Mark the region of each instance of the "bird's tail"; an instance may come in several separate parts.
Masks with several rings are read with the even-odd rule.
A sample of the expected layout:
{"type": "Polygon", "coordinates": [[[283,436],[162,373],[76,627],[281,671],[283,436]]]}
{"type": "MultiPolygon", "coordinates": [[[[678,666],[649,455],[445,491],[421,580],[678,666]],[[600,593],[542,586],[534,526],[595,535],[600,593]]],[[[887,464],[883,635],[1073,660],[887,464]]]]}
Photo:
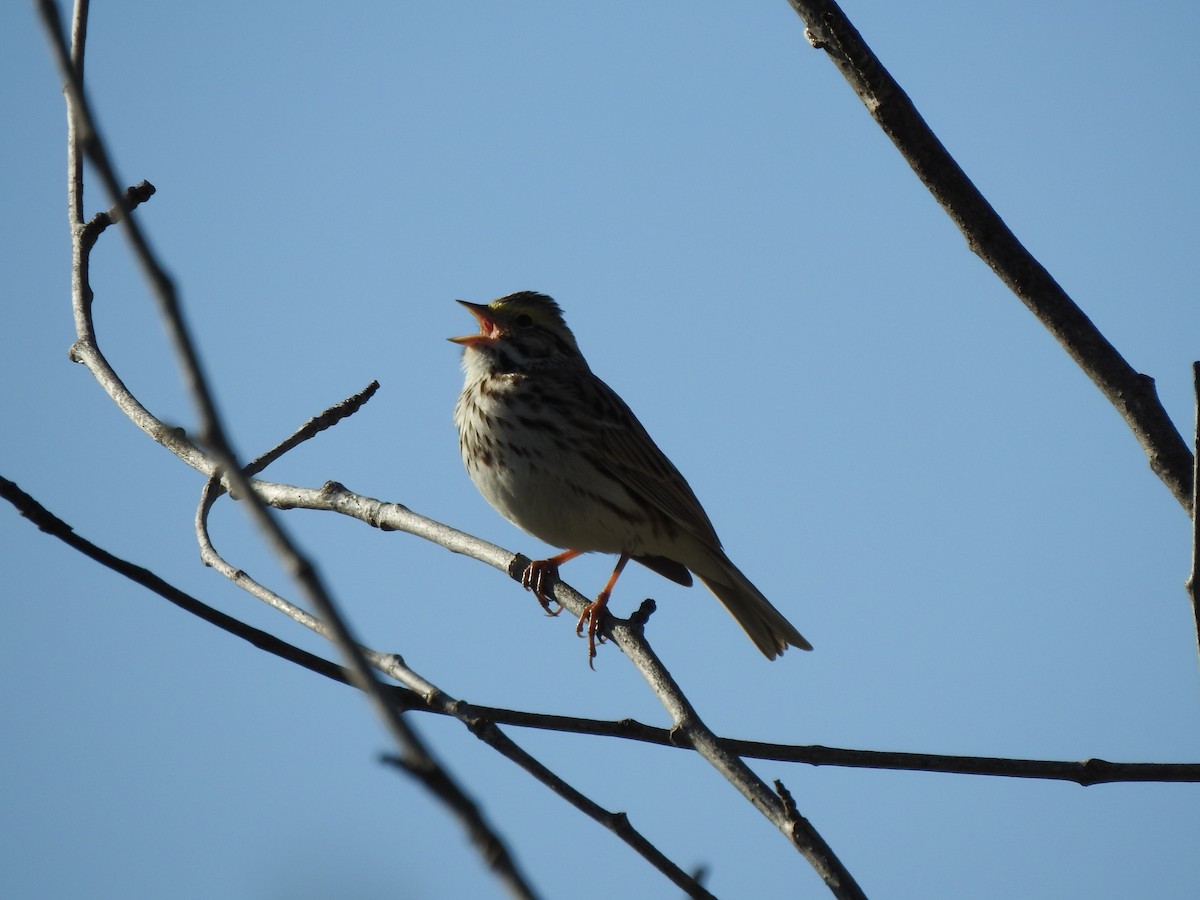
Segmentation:
{"type": "Polygon", "coordinates": [[[696,574],[699,579],[721,602],[768,660],[773,659],[784,652],[789,645],[809,651],[813,647],[798,631],[734,565],[721,554],[719,574],[696,574]]]}

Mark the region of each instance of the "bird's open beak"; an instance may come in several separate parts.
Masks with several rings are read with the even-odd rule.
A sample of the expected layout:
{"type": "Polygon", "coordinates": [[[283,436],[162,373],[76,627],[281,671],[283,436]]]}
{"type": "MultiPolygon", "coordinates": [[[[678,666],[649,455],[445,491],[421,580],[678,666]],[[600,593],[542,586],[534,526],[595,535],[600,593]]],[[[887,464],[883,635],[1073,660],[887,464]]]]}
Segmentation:
{"type": "Polygon", "coordinates": [[[474,303],[462,300],[457,301],[475,316],[480,326],[480,333],[476,334],[449,338],[450,341],[469,347],[493,343],[500,335],[500,330],[495,321],[491,316],[487,305],[474,303]]]}

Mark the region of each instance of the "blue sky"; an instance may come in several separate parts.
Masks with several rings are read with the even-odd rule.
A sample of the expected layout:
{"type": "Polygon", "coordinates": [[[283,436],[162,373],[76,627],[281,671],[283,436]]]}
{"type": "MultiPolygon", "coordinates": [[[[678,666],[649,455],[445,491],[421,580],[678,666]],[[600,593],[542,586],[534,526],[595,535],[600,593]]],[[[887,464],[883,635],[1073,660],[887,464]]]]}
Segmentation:
{"type": "MultiPolygon", "coordinates": [[[[1118,416],[1020,303],[980,264],[782,0],[749,4],[289,4],[96,4],[90,30],[88,83],[124,180],[158,186],[142,220],[176,280],[239,451],[254,456],[326,407],[378,378],[383,388],[361,413],[271,467],[272,478],[312,486],[331,478],[533,556],[549,552],[488,509],[461,469],[450,414],[462,379],[451,337],[472,325],[454,301],[538,289],[558,298],[593,369],[623,395],[702,499],[731,556],[817,647],[767,664],[709,595],[630,568],[613,598],[618,613],[653,595],[659,604],[648,635],[712,728],[732,736],[860,748],[1043,758],[1189,762],[1200,757],[1200,671],[1186,594],[1190,526],[1118,416]]],[[[0,893],[9,896],[320,898],[379,890],[414,899],[499,895],[448,815],[378,759],[388,740],[356,695],[253,650],[75,555],[5,509],[0,511],[7,622],[0,636],[5,719],[0,893]]],[[[859,3],[844,9],[996,209],[1137,370],[1155,377],[1167,411],[1191,442],[1191,361],[1200,355],[1196,84],[1195,4],[1076,4],[859,3]]],[[[5,295],[0,311],[0,470],[89,538],[233,614],[321,653],[322,644],[200,566],[190,525],[202,480],[125,421],[82,367],[72,364],[62,95],[29,3],[0,10],[5,295]]],[[[754,763],[765,779],[781,778],[869,894],[883,897],[1190,897],[1200,876],[1197,786],[1064,784],[754,763]]],[[[477,703],[669,724],[635,671],[609,646],[592,672],[566,618],[546,619],[528,594],[491,569],[418,540],[326,514],[284,514],[370,646],[396,651],[446,691],[477,703]]],[[[825,895],[806,863],[706,765],[682,752],[513,730],[515,739],[603,806],[620,811],[683,867],[706,865],[717,896],[825,895]]],[[[675,896],[676,891],[627,849],[451,723],[417,716],[415,723],[485,808],[546,897],[675,896]]],[[[149,298],[115,229],[92,256],[101,344],[140,401],[169,422],[194,422],[149,298]]],[[[216,537],[239,565],[280,589],[287,584],[231,503],[215,513],[216,537]]],[[[585,594],[599,590],[611,561],[588,557],[563,572],[585,594]]]]}

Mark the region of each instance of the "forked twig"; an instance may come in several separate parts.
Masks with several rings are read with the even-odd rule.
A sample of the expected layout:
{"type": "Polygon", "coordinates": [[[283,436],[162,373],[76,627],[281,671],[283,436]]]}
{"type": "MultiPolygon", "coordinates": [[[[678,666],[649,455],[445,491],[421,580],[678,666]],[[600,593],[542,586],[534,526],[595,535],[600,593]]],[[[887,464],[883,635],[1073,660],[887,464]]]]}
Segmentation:
{"type": "MultiPolygon", "coordinates": [[[[604,809],[553,772],[502,732],[490,719],[469,704],[453,698],[408,667],[399,655],[382,653],[363,647],[361,653],[375,669],[405,686],[389,693],[395,700],[396,690],[407,690],[420,699],[422,709],[457,718],[475,736],[513,762],[579,810],[613,832],[690,897],[711,897],[701,884],[673,862],[629,823],[627,816],[604,809]]],[[[319,634],[328,637],[326,625],[226,561],[214,548],[207,527],[207,518],[213,504],[222,493],[216,478],[211,478],[204,488],[196,516],[196,530],[203,560],[241,588],[319,634]]],[[[478,808],[441,768],[416,765],[407,759],[387,755],[386,761],[411,775],[463,817],[474,842],[488,861],[508,850],[484,824],[478,808]]],[[[277,447],[261,458],[278,458],[277,447]]],[[[396,709],[412,708],[398,703],[396,709]]],[[[291,438],[283,444],[296,445],[291,438]]],[[[354,684],[348,676],[345,683],[354,684]]]]}

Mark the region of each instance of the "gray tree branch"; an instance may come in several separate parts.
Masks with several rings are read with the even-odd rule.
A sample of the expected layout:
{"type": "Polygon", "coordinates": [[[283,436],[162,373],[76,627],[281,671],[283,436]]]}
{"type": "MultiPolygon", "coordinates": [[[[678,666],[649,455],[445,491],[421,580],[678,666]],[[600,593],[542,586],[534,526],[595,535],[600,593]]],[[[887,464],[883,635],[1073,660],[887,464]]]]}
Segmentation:
{"type": "MultiPolygon", "coordinates": [[[[392,691],[391,698],[397,700],[396,690],[404,690],[406,696],[419,698],[419,708],[456,718],[476,737],[522,768],[585,815],[612,831],[690,897],[711,897],[701,884],[671,860],[631,825],[626,814],[607,811],[557,775],[509,738],[495,723],[472,706],[449,695],[407,666],[402,657],[393,653],[383,654],[365,647],[360,650],[374,668],[404,686],[392,691]]],[[[329,631],[325,624],[253,579],[245,572],[227,562],[214,548],[207,527],[208,514],[222,492],[216,478],[210,478],[205,486],[196,515],[196,530],[203,561],[242,589],[328,639],[329,631]]],[[[504,850],[477,821],[479,813],[473,804],[456,794],[453,783],[439,770],[416,768],[406,759],[388,756],[386,761],[409,773],[468,820],[472,837],[487,858],[504,850]]],[[[280,447],[292,448],[318,431],[314,423],[332,423],[359,406],[365,391],[313,419],[292,436],[250,465],[253,469],[281,456],[280,447]]],[[[340,680],[352,685],[352,681],[342,669],[340,680]]],[[[395,703],[397,711],[411,708],[402,703],[395,703]]]]}

